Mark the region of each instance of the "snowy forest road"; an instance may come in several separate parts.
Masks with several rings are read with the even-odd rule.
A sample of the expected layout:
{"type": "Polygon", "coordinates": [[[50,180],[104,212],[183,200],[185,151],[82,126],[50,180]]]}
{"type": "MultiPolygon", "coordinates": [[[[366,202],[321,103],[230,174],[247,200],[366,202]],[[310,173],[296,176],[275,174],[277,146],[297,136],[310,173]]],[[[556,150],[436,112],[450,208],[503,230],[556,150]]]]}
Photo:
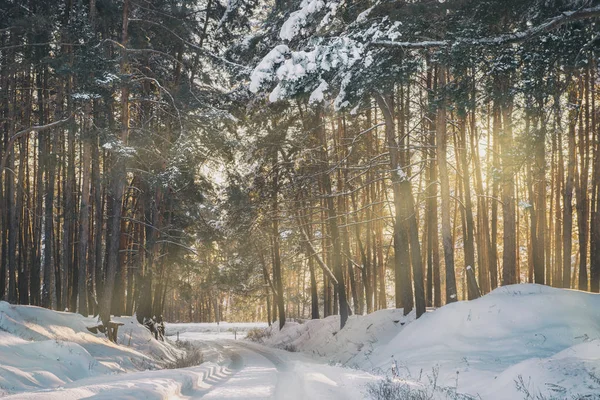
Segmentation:
{"type": "Polygon", "coordinates": [[[216,399],[299,399],[364,399],[364,384],[376,378],[363,372],[325,365],[299,354],[273,349],[257,344],[244,341],[227,339],[203,340],[202,334],[186,338],[202,349],[206,361],[222,363],[229,361],[226,374],[209,388],[198,392],[189,398],[216,399]]]}
{"type": "Polygon", "coordinates": [[[185,332],[181,338],[195,346],[202,352],[203,361],[200,365],[186,368],[150,370],[112,375],[103,375],[80,379],[52,389],[24,392],[6,397],[12,399],[66,400],[87,398],[102,399],[202,399],[210,400],[249,399],[281,399],[289,400],[312,399],[364,399],[365,384],[378,378],[365,372],[328,365],[303,355],[271,348],[243,340],[235,340],[230,332],[217,333],[185,332]]]}

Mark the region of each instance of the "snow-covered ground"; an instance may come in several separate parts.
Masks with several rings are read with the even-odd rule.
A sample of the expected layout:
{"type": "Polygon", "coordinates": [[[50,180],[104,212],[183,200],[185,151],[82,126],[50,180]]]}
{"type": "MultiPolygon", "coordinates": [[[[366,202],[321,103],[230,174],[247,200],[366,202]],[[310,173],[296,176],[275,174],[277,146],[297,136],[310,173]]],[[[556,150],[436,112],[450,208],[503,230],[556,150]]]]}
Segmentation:
{"type": "Polygon", "coordinates": [[[261,342],[267,346],[307,353],[326,360],[333,364],[341,364],[354,368],[372,369],[370,354],[377,348],[385,345],[397,335],[406,324],[414,320],[414,312],[404,317],[402,309],[381,310],[364,316],[350,316],[343,330],[339,329],[340,323],[339,316],[332,316],[318,320],[308,320],[303,323],[288,321],[280,333],[277,323],[266,330],[266,335],[261,342]]]}
{"type": "Polygon", "coordinates": [[[255,329],[262,329],[267,328],[268,324],[260,322],[248,323],[250,322],[222,322],[218,323],[166,323],[166,335],[176,339],[179,333],[179,340],[193,340],[198,338],[198,334],[201,333],[203,340],[214,339],[233,339],[244,338],[249,331],[255,329]]]}
{"type": "Polygon", "coordinates": [[[513,399],[540,398],[600,398],[600,295],[530,284],[502,287],[476,301],[455,303],[427,313],[415,322],[410,314],[406,319],[399,310],[383,310],[364,317],[350,319],[346,328],[338,332],[338,317],[298,324],[288,323],[280,333],[275,326],[269,329],[264,343],[274,347],[289,348],[317,355],[364,370],[389,376],[392,364],[397,363],[401,381],[439,388],[437,396],[445,399],[448,392],[456,392],[484,399],[513,399]]]}
{"type": "Polygon", "coordinates": [[[182,355],[183,351],[174,345],[172,340],[161,342],[155,340],[148,330],[131,317],[114,319],[124,323],[119,332],[118,345],[107,341],[102,334],[93,334],[85,328],[96,325],[96,320],[75,314],[56,312],[36,307],[14,306],[0,301],[0,395],[10,399],[22,399],[59,400],[89,398],[102,399],[263,399],[267,398],[290,399],[363,399],[365,383],[375,381],[379,378],[366,372],[332,366],[322,362],[316,362],[307,356],[270,348],[242,340],[248,330],[266,328],[266,324],[247,323],[193,324],[167,324],[167,333],[173,340],[178,332],[181,340],[189,341],[201,351],[204,362],[200,365],[177,369],[160,369],[182,355]],[[233,340],[234,332],[239,332],[238,340],[233,340]]]}
{"type": "Polygon", "coordinates": [[[95,376],[130,372],[148,369],[156,369],[182,355],[182,351],[162,342],[154,340],[151,334],[132,317],[114,318],[125,324],[119,328],[118,345],[106,340],[104,334],[94,334],[86,329],[98,324],[94,318],[87,318],[77,314],[52,311],[36,307],[11,305],[5,302],[0,302],[0,396],[10,393],[60,387],[70,382],[95,376]]]}
{"type": "Polygon", "coordinates": [[[12,306],[0,301],[0,394],[19,399],[137,398],[164,399],[202,398],[211,399],[336,399],[367,399],[367,387],[376,387],[390,372],[392,364],[397,363],[399,372],[392,385],[409,387],[424,391],[430,399],[462,398],[505,399],[600,399],[600,295],[533,285],[515,285],[500,288],[478,300],[452,304],[428,313],[415,322],[413,315],[404,316],[401,310],[384,310],[365,316],[353,316],[341,332],[337,316],[301,323],[289,321],[281,332],[274,326],[268,328],[263,324],[167,324],[167,334],[191,342],[202,352],[204,361],[201,365],[178,369],[159,369],[183,354],[171,341],[158,342],[132,318],[120,318],[126,324],[120,329],[119,346],[108,342],[102,334],[94,335],[85,328],[95,324],[94,319],[32,307],[12,306]],[[260,343],[242,339],[246,331],[265,329],[260,343]],[[237,340],[233,340],[233,331],[238,332],[237,340]]]}

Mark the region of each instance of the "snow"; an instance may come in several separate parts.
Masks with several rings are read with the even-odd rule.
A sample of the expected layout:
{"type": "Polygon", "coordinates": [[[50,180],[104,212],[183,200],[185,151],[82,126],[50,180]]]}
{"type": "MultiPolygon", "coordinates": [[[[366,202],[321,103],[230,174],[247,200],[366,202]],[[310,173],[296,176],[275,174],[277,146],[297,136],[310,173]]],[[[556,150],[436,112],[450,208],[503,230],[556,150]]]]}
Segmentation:
{"type": "Polygon", "coordinates": [[[520,398],[515,382],[521,374],[527,383],[531,378],[531,387],[548,397],[552,392],[549,384],[557,384],[564,388],[568,394],[600,393],[600,386],[586,373],[572,374],[574,365],[593,374],[600,374],[600,359],[598,355],[600,324],[600,295],[557,289],[539,285],[528,284],[502,287],[477,300],[450,304],[432,313],[428,313],[414,323],[406,327],[401,334],[385,346],[379,347],[372,355],[374,365],[384,368],[388,364],[391,354],[403,364],[413,377],[421,371],[431,371],[437,365],[443,385],[451,385],[459,372],[461,390],[472,395],[479,394],[483,399],[520,398]],[[591,358],[585,355],[585,351],[590,351],[591,358]]]}
{"type": "Polygon", "coordinates": [[[285,60],[286,55],[290,53],[290,49],[285,45],[278,45],[269,52],[254,69],[251,75],[251,81],[249,86],[249,90],[254,93],[258,92],[264,84],[272,81],[275,67],[285,60]]]}
{"type": "Polygon", "coordinates": [[[352,73],[348,72],[344,77],[341,83],[340,90],[334,102],[334,106],[336,110],[340,110],[349,105],[349,103],[346,99],[346,89],[349,85],[351,81],[352,77],[352,73]]]}
{"type": "Polygon", "coordinates": [[[300,6],[300,9],[291,13],[288,19],[284,23],[280,31],[280,38],[284,40],[292,40],[308,22],[308,18],[310,15],[320,11],[325,6],[325,2],[322,0],[303,0],[300,6]]]}
{"type": "MultiPolygon", "coordinates": [[[[264,343],[270,346],[292,349],[325,358],[332,362],[389,376],[393,358],[398,363],[401,381],[416,385],[427,385],[437,375],[436,385],[441,388],[452,388],[459,393],[485,399],[511,399],[530,398],[589,396],[597,399],[600,390],[600,295],[530,284],[501,287],[481,298],[470,302],[456,302],[427,313],[415,322],[413,315],[403,316],[402,310],[381,310],[366,316],[350,317],[345,328],[339,332],[339,321],[337,317],[308,321],[302,324],[288,322],[281,332],[272,326],[264,343]]],[[[447,398],[445,393],[439,392],[435,398],[447,398]]]]}
{"type": "Polygon", "coordinates": [[[324,99],[324,92],[328,89],[329,85],[325,81],[321,79],[319,86],[312,92],[309,98],[309,103],[312,104],[319,103],[323,101],[324,99]]]}
{"type": "Polygon", "coordinates": [[[66,384],[56,390],[25,393],[8,396],[7,399],[48,400],[56,400],[77,399],[93,397],[95,399],[178,399],[199,393],[210,388],[210,385],[203,382],[204,378],[218,380],[229,373],[228,369],[212,363],[206,363],[201,366],[187,369],[146,371],[124,374],[116,376],[103,376],[84,379],[66,384]]]}
{"type": "Polygon", "coordinates": [[[339,330],[339,316],[332,316],[319,320],[287,321],[283,329],[261,323],[167,324],[167,333],[194,343],[202,352],[205,363],[187,368],[163,370],[157,368],[183,353],[168,342],[158,342],[131,317],[115,319],[125,324],[120,330],[119,345],[108,342],[102,334],[93,335],[85,328],[96,323],[95,319],[33,307],[13,306],[0,301],[0,394],[19,399],[137,398],[275,399],[364,399],[366,385],[375,384],[390,375],[391,365],[398,365],[398,375],[392,382],[414,388],[425,388],[432,399],[461,398],[504,399],[548,398],[600,398],[600,295],[529,284],[502,287],[477,300],[452,303],[436,310],[430,310],[416,321],[412,312],[405,317],[402,309],[381,310],[364,316],[351,316],[343,330],[339,330]],[[240,339],[252,329],[265,329],[262,344],[240,339]]]}
{"type": "Polygon", "coordinates": [[[355,22],[358,23],[362,23],[366,22],[369,15],[373,9],[374,9],[375,5],[373,5],[360,13],[357,17],[355,22]]]}
{"type": "MultiPolygon", "coordinates": [[[[314,45],[310,51],[293,51],[286,45],[278,45],[269,52],[254,69],[250,77],[249,91],[256,93],[273,82],[277,81],[277,85],[272,89],[269,95],[269,101],[274,102],[287,98],[299,92],[311,92],[314,101],[318,101],[326,86],[329,87],[330,82],[321,76],[335,69],[348,70],[363,58],[365,46],[348,37],[338,37],[333,39],[325,45],[314,45]]],[[[345,99],[346,91],[353,73],[349,72],[343,75],[340,91],[336,99],[336,109],[342,108],[349,104],[345,99]]],[[[366,62],[370,62],[367,57],[366,62]]]]}
{"type": "Polygon", "coordinates": [[[248,331],[255,329],[265,329],[268,327],[267,323],[261,322],[222,322],[218,323],[167,323],[165,326],[165,334],[175,340],[179,332],[179,340],[197,340],[200,333],[203,339],[221,339],[225,338],[230,339],[245,337],[248,331]]]}
{"type": "MultiPolygon", "coordinates": [[[[186,330],[190,340],[200,349],[206,361],[200,365],[179,369],[144,371],[115,375],[98,376],[67,383],[57,389],[16,394],[10,399],[39,399],[60,400],[92,397],[102,399],[197,399],[264,399],[268,398],[283,399],[343,399],[360,400],[364,398],[365,383],[377,381],[377,376],[360,371],[317,363],[303,355],[268,348],[253,343],[210,337],[213,333],[199,332],[205,328],[205,324],[187,324],[176,327],[186,330]]],[[[239,329],[251,326],[238,325],[239,329]]]]}
{"type": "Polygon", "coordinates": [[[288,58],[277,68],[276,75],[280,82],[271,93],[269,97],[269,101],[274,102],[288,96],[286,88],[290,85],[300,81],[309,74],[314,73],[317,69],[317,62],[318,50],[312,50],[314,51],[306,52],[302,51],[290,53],[290,57],[288,58]]]}
{"type": "Polygon", "coordinates": [[[398,178],[400,182],[406,181],[408,178],[407,174],[406,173],[403,169],[402,167],[398,167],[396,173],[397,171],[398,178]]]}
{"type": "Polygon", "coordinates": [[[30,306],[16,306],[0,301],[0,395],[19,392],[60,387],[67,383],[96,376],[137,371],[141,369],[157,368],[165,362],[173,361],[177,357],[181,355],[181,351],[165,343],[154,340],[151,334],[132,317],[114,318],[115,321],[124,323],[119,329],[118,344],[114,344],[106,339],[104,334],[93,334],[86,329],[99,323],[95,319],[65,312],[58,312],[30,306]]]}
{"type": "Polygon", "coordinates": [[[327,8],[329,8],[329,10],[323,18],[319,24],[319,29],[324,29],[328,27],[332,22],[333,18],[336,16],[338,7],[339,7],[339,3],[337,2],[332,2],[327,4],[327,8]]]}
{"type": "Polygon", "coordinates": [[[532,206],[529,202],[522,200],[520,200],[518,204],[519,208],[523,209],[523,210],[531,208],[532,206]]]}
{"type": "Polygon", "coordinates": [[[322,358],[331,363],[344,365],[355,368],[360,368],[369,364],[369,354],[374,350],[375,346],[381,346],[396,336],[406,324],[414,319],[414,312],[404,317],[402,308],[377,311],[365,316],[350,316],[344,329],[339,329],[340,323],[339,316],[331,316],[318,320],[308,320],[302,323],[288,321],[281,332],[275,324],[271,326],[267,332],[267,337],[263,342],[267,346],[304,352],[322,358]]]}

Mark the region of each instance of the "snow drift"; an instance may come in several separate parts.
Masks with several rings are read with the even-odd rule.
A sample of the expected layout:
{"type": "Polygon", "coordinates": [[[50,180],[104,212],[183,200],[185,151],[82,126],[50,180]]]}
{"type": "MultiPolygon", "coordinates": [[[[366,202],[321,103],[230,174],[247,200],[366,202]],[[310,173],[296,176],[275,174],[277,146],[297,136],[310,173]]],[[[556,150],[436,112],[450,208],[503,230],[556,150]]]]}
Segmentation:
{"type": "Polygon", "coordinates": [[[316,320],[308,320],[303,323],[288,321],[280,332],[276,323],[267,329],[263,343],[268,346],[295,351],[305,352],[326,359],[331,363],[337,363],[356,368],[370,368],[370,356],[376,347],[384,345],[396,336],[408,322],[414,320],[414,312],[404,317],[402,309],[381,310],[364,316],[350,316],[344,329],[339,329],[340,323],[339,316],[330,316],[324,319],[316,320]]]}
{"type": "Polygon", "coordinates": [[[340,323],[337,317],[308,321],[304,324],[288,323],[280,333],[274,325],[268,332],[264,344],[315,354],[346,365],[389,375],[393,362],[398,363],[400,379],[419,384],[435,384],[457,392],[488,399],[555,398],[600,398],[600,295],[531,284],[504,286],[477,300],[450,304],[424,315],[418,320],[403,316],[402,310],[382,310],[366,316],[351,318],[343,330],[337,332],[340,323]]]}
{"type": "Polygon", "coordinates": [[[125,324],[119,328],[118,345],[108,341],[103,334],[92,334],[86,327],[96,325],[97,321],[93,318],[87,318],[77,314],[53,311],[33,306],[16,306],[0,301],[0,396],[11,393],[60,387],[66,383],[95,376],[157,368],[181,355],[181,351],[163,342],[156,341],[147,329],[138,323],[133,316],[114,319],[125,324]]]}

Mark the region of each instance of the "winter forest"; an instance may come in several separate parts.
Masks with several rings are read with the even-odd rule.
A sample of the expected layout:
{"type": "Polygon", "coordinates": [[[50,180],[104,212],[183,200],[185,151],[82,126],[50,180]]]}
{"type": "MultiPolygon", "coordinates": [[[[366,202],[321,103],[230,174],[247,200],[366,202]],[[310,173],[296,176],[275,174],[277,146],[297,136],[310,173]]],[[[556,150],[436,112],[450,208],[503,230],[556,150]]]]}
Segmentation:
{"type": "MultiPolygon", "coordinates": [[[[358,398],[540,399],[591,398],[600,392],[600,297],[582,292],[600,293],[600,1],[589,0],[0,0],[0,301],[0,332],[16,333],[2,324],[18,304],[64,312],[49,314],[107,328],[121,317],[125,326],[110,340],[131,343],[148,332],[126,329],[130,323],[148,327],[155,337],[175,335],[213,324],[255,323],[238,327],[253,341],[294,352],[312,352],[342,365],[367,370],[356,355],[367,357],[358,330],[381,329],[377,341],[392,348],[369,366],[389,369],[390,354],[430,334],[466,335],[474,347],[483,345],[458,324],[460,309],[471,314],[496,298],[482,315],[500,326],[482,348],[498,346],[498,329],[545,337],[542,344],[524,338],[521,346],[545,348],[531,357],[548,357],[575,346],[583,359],[567,384],[545,370],[536,390],[524,372],[505,381],[519,397],[469,384],[462,393],[457,370],[438,378],[448,389],[440,394],[435,383],[418,390],[398,380],[426,381],[416,369],[406,375],[394,360],[390,378],[370,383],[358,398]],[[287,328],[321,334],[307,323],[320,319],[332,336],[354,331],[349,339],[335,338],[337,345],[310,348],[295,331],[293,344],[282,339],[287,328]],[[489,314],[500,303],[513,305],[513,320],[489,314]],[[561,323],[573,343],[551,338],[561,323]],[[521,327],[519,318],[539,321],[540,327],[521,327]],[[521,291],[540,293],[537,299],[516,298],[521,291]],[[576,347],[583,342],[594,345],[593,351],[576,347]]],[[[10,378],[0,379],[0,395],[23,392],[10,378]]],[[[180,360],[186,349],[161,347],[162,357],[180,360]]],[[[427,346],[434,359],[446,355],[427,346]]],[[[419,364],[424,377],[433,364],[419,364]]],[[[0,334],[0,373],[4,360],[0,334]]],[[[313,398],[305,384],[302,398],[313,398]]]]}

